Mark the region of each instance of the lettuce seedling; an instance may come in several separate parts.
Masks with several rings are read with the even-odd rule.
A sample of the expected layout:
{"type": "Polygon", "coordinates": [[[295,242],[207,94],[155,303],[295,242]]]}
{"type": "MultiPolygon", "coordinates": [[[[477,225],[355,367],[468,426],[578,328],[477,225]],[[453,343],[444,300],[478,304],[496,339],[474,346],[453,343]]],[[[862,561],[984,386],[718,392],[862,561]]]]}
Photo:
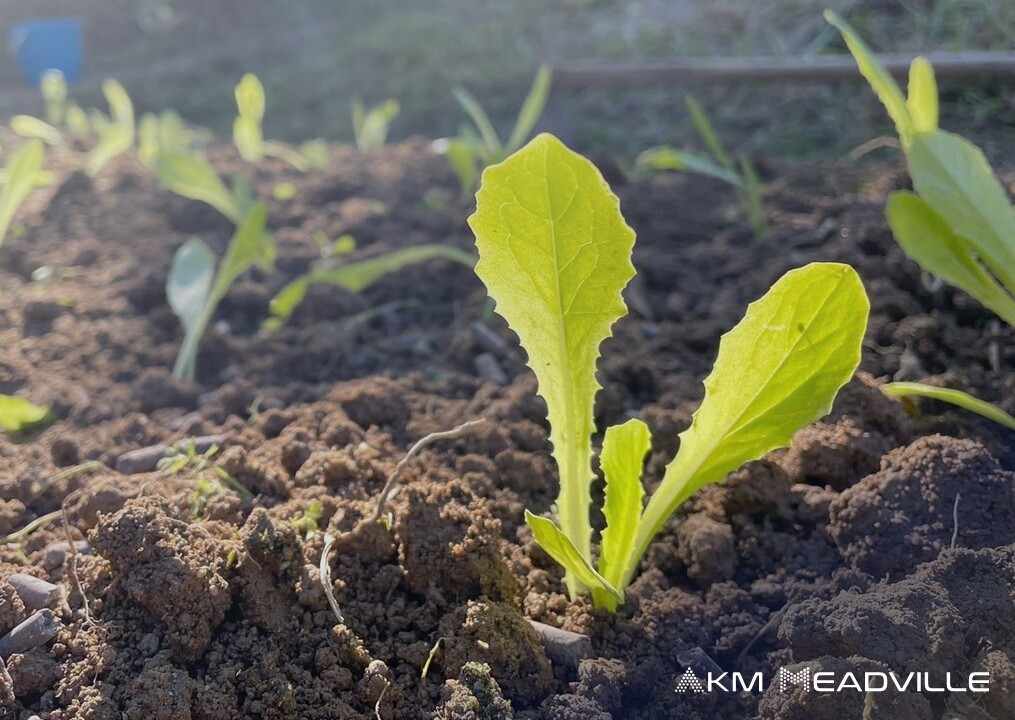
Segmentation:
{"type": "Polygon", "coordinates": [[[188,154],[192,139],[191,134],[187,131],[179,114],[172,110],[165,110],[157,115],[153,113],[145,113],[138,124],[138,158],[146,165],[153,166],[161,154],[188,154]]]}
{"type": "Polygon", "coordinates": [[[97,123],[93,120],[92,125],[99,133],[99,138],[95,147],[90,151],[86,163],[86,173],[90,176],[96,175],[111,160],[132,148],[135,140],[135,119],[133,105],[127,92],[119,82],[113,79],[106,79],[101,86],[110,111],[108,120],[98,112],[96,117],[102,119],[97,123]]]}
{"type": "Polygon", "coordinates": [[[303,300],[312,285],[323,284],[337,286],[354,293],[361,292],[385,276],[411,265],[435,259],[444,259],[459,263],[471,268],[475,265],[475,257],[457,248],[439,244],[424,244],[394,251],[353,263],[334,264],[334,254],[323,259],[322,265],[288,283],[275,295],[270,304],[271,317],[265,322],[265,329],[276,330],[284,324],[303,300]]]}
{"type": "Polygon", "coordinates": [[[367,109],[360,98],[353,98],[351,105],[351,114],[355,141],[359,150],[367,152],[379,149],[385,145],[391,123],[400,111],[400,106],[397,100],[389,99],[371,108],[367,109]]]}
{"type": "Polygon", "coordinates": [[[1015,430],[1015,417],[996,406],[959,390],[938,387],[916,382],[892,382],[882,386],[882,391],[891,396],[902,398],[917,396],[925,397],[951,404],[981,415],[1010,429],[1015,430]]]}
{"type": "Polygon", "coordinates": [[[1015,328],[1015,210],[981,150],[966,139],[938,128],[938,94],[933,69],[925,58],[915,58],[910,69],[908,98],[847,22],[829,11],[825,17],[840,31],[860,69],[894,121],[908,165],[915,192],[898,191],[890,195],[885,212],[895,237],[903,251],[925,270],[962,289],[1015,328]]]}
{"type": "Polygon", "coordinates": [[[709,118],[695,98],[689,93],[685,99],[689,114],[700,137],[710,152],[711,157],[665,145],[651,148],[640,154],[636,161],[636,172],[667,170],[689,172],[716,178],[733,186],[737,191],[749,223],[755,236],[762,237],[767,233],[767,224],[763,208],[763,188],[754,166],[742,155],[735,162],[721,142],[709,118]]]}
{"type": "Polygon", "coordinates": [[[827,413],[838,390],[850,379],[858,364],[870,304],[853,268],[837,263],[815,263],[787,273],[762,298],[750,305],[743,320],[722,338],[714,369],[705,382],[705,396],[660,484],[643,509],[642,464],[651,444],[648,427],[638,419],[607,429],[600,458],[607,486],[603,510],[606,520],[597,565],[593,565],[591,513],[593,406],[597,391],[596,366],[601,344],[627,310],[621,292],[636,273],[630,258],[636,236],[620,214],[619,202],[593,164],[544,133],[505,161],[484,171],[476,211],[470,218],[480,258],[475,270],[525,349],[547,407],[553,451],[561,480],[556,507],[558,522],[526,512],[526,520],[540,546],[566,569],[565,581],[572,596],[589,589],[597,606],[615,610],[651,541],[679,505],[705,484],[721,481],[728,473],[776,448],[788,446],[795,430],[827,413]]]}
{"type": "MultiPolygon", "coordinates": [[[[980,148],[959,135],[940,130],[938,93],[933,68],[926,59],[918,57],[911,63],[907,96],[849,24],[829,10],[825,18],[840,31],[859,68],[893,120],[906,158],[915,192],[900,191],[890,194],[885,212],[894,237],[906,255],[925,270],[966,292],[1015,328],[1015,210],[980,148]]],[[[1003,410],[960,391],[938,388],[918,383],[893,383],[884,389],[892,395],[923,395],[971,410],[1010,427],[1009,416],[1003,410]]]]}
{"type": "Polygon", "coordinates": [[[40,89],[45,106],[46,120],[50,125],[59,126],[64,123],[67,109],[68,87],[62,71],[51,69],[43,73],[40,83],[40,89]]]}
{"type": "Polygon", "coordinates": [[[514,126],[506,144],[502,142],[487,113],[477,99],[463,87],[453,89],[453,95],[473,122],[475,132],[462,132],[458,137],[442,142],[441,147],[458,179],[464,195],[474,191],[476,179],[483,168],[501,161],[522,147],[527,142],[547,103],[552,83],[552,70],[544,65],[539,68],[516,119],[514,126]]]}
{"type": "Polygon", "coordinates": [[[30,140],[13,152],[4,171],[5,179],[0,195],[0,247],[2,245],[16,212],[40,183],[40,178],[43,174],[42,166],[44,157],[44,147],[40,140],[30,140]]]}
{"type": "Polygon", "coordinates": [[[15,432],[32,428],[52,420],[52,415],[47,408],[36,405],[21,397],[0,394],[0,430],[15,432]]]}
{"type": "Polygon", "coordinates": [[[262,125],[266,106],[265,93],[262,83],[256,75],[247,72],[241,79],[234,92],[238,113],[233,126],[233,135],[234,143],[241,157],[249,163],[258,164],[267,156],[275,157],[288,163],[298,170],[306,172],[312,165],[303,154],[280,143],[264,140],[262,125]]]}
{"type": "Polygon", "coordinates": [[[40,119],[29,115],[14,115],[10,121],[10,128],[16,134],[27,139],[38,139],[51,146],[60,145],[62,138],[59,129],[40,119]]]}
{"type": "Polygon", "coordinates": [[[240,175],[235,178],[232,190],[228,188],[212,165],[203,157],[195,153],[160,152],[155,161],[156,174],[161,184],[171,191],[184,197],[204,202],[210,205],[234,223],[238,225],[249,212],[253,203],[250,197],[249,187],[240,175]]]}
{"type": "Polygon", "coordinates": [[[190,239],[175,253],[167,282],[167,297],[171,307],[182,323],[185,333],[173,370],[174,376],[194,380],[197,354],[200,341],[217,307],[237,278],[255,265],[267,271],[273,268],[275,257],[275,245],[272,235],[266,232],[266,212],[264,204],[259,201],[248,213],[237,229],[216,271],[216,257],[201,239],[190,239]]]}

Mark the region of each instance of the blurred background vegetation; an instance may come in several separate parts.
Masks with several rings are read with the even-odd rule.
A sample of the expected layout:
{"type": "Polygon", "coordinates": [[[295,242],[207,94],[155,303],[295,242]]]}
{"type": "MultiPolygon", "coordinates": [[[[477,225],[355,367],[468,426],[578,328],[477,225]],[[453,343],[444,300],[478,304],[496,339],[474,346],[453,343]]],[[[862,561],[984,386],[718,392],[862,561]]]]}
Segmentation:
{"type": "MultiPolygon", "coordinates": [[[[579,60],[748,55],[802,56],[845,52],[836,34],[823,22],[821,11],[830,6],[848,18],[879,52],[1006,49],[1015,47],[1015,1],[997,0],[384,0],[0,0],[0,19],[5,25],[18,20],[67,14],[85,17],[86,76],[71,92],[84,105],[100,104],[99,81],[115,76],[127,87],[139,111],[174,108],[190,121],[226,135],[235,112],[232,89],[243,72],[255,72],[264,82],[268,100],[266,135],[292,141],[315,137],[351,139],[350,100],[358,95],[371,104],[393,96],[403,108],[390,130],[393,141],[415,134],[437,137],[454,134],[465,118],[450,92],[456,84],[468,87],[503,127],[509,124],[539,63],[559,65],[579,60]]],[[[792,159],[812,160],[839,155],[889,128],[882,110],[858,76],[855,82],[763,85],[736,83],[621,89],[558,87],[544,123],[585,151],[630,155],[658,142],[686,145],[694,138],[681,98],[689,90],[699,97],[732,147],[792,159]]],[[[943,127],[958,128],[984,143],[987,154],[1009,156],[1006,130],[1015,125],[1014,82],[995,78],[956,86],[944,83],[943,127]]],[[[11,59],[0,70],[0,115],[40,111],[37,92],[24,86],[11,59]]]]}

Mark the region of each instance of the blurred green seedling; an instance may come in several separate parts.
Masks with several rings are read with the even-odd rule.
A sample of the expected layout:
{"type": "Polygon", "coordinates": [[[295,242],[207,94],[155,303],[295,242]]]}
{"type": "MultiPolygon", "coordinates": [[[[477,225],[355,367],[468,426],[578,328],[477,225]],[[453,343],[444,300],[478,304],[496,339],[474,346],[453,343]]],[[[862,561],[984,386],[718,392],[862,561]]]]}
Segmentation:
{"type": "Polygon", "coordinates": [[[311,149],[311,158],[281,143],[265,140],[262,127],[266,106],[266,100],[263,86],[257,75],[246,73],[235,88],[234,94],[238,113],[233,126],[233,140],[239,154],[246,161],[252,164],[259,164],[266,157],[274,157],[288,163],[298,170],[305,172],[318,165],[320,158],[320,148],[316,145],[307,146],[311,149]]]}
{"type": "Polygon", "coordinates": [[[106,79],[101,86],[109,108],[108,119],[97,110],[91,125],[98,133],[98,141],[87,157],[85,169],[89,176],[97,175],[108,162],[131,149],[135,141],[135,118],[133,104],[125,88],[115,79],[106,79]]]}
{"type": "Polygon", "coordinates": [[[334,252],[324,257],[318,265],[307,273],[296,278],[283,287],[271,300],[269,308],[271,317],[264,323],[265,330],[276,330],[282,326],[305,298],[311,286],[320,284],[336,286],[353,293],[360,293],[385,276],[401,270],[409,266],[433,260],[447,260],[472,268],[475,263],[475,257],[469,253],[454,247],[440,244],[425,244],[404,248],[355,262],[341,262],[341,258],[356,248],[350,236],[342,236],[333,245],[334,252]]]}
{"type": "Polygon", "coordinates": [[[53,416],[47,408],[35,404],[22,397],[0,394],[0,430],[11,432],[17,432],[40,426],[53,420],[53,416]]]}
{"type": "MultiPolygon", "coordinates": [[[[963,290],[1015,329],[1015,209],[981,149],[963,137],[940,129],[938,90],[933,68],[924,57],[915,58],[909,69],[908,96],[848,23],[831,11],[826,11],[826,19],[839,30],[857,65],[894,122],[915,191],[895,191],[889,196],[885,216],[901,249],[924,270],[963,290]]],[[[919,394],[963,407],[1011,427],[1003,410],[964,393],[917,383],[896,383],[885,388],[890,394],[910,396],[919,394]]]]}
{"type": "Polygon", "coordinates": [[[698,174],[722,180],[736,189],[746,216],[755,236],[762,238],[768,231],[763,205],[763,188],[755,168],[744,155],[734,160],[729,154],[720,140],[710,119],[693,95],[687,94],[685,101],[691,120],[710,155],[705,155],[664,145],[645,150],[636,160],[635,174],[643,174],[653,171],[678,171],[698,174]]]}
{"type": "Polygon", "coordinates": [[[381,148],[385,145],[391,123],[400,112],[400,106],[397,100],[391,99],[386,100],[368,109],[360,98],[354,98],[351,103],[351,111],[355,142],[358,148],[364,152],[370,152],[381,148]]]}
{"type": "Polygon", "coordinates": [[[459,182],[463,196],[474,192],[481,171],[488,166],[500,162],[519,149],[530,139],[532,131],[542,115],[549,97],[552,83],[552,70],[547,66],[541,66],[538,70],[528,93],[517,116],[513,129],[506,143],[502,141],[487,113],[478,100],[465,87],[458,87],[453,90],[453,95],[473,123],[473,127],[455,137],[438,143],[437,148],[447,156],[449,163],[459,182]]]}
{"type": "Polygon", "coordinates": [[[185,332],[173,370],[175,376],[190,380],[195,378],[199,344],[218,306],[236,280],[251,268],[257,267],[267,271],[273,269],[276,251],[273,236],[266,231],[266,213],[263,201],[255,204],[237,228],[221,262],[201,239],[192,239],[183,244],[174,255],[167,282],[167,299],[174,312],[180,320],[185,332]]]}
{"type": "Polygon", "coordinates": [[[814,263],[787,273],[749,307],[742,321],[722,338],[714,368],[704,383],[704,398],[655,491],[643,505],[642,465],[651,446],[650,428],[638,418],[606,429],[599,461],[606,481],[603,511],[606,520],[596,564],[592,549],[591,498],[595,397],[600,387],[595,375],[600,346],[627,310],[621,292],[636,273],[631,261],[635,235],[622,216],[618,200],[593,164],[544,133],[503,162],[484,171],[475,213],[469,218],[480,256],[475,270],[496,302],[496,309],[519,337],[547,407],[554,458],[559,471],[560,489],[556,504],[557,522],[526,511],[526,520],[538,544],[566,570],[565,582],[572,596],[590,590],[595,606],[615,611],[651,541],[681,504],[705,484],[722,481],[730,472],[776,448],[788,446],[796,430],[829,412],[835,395],[857,369],[869,310],[867,295],[854,269],[838,263],[814,263]]]}

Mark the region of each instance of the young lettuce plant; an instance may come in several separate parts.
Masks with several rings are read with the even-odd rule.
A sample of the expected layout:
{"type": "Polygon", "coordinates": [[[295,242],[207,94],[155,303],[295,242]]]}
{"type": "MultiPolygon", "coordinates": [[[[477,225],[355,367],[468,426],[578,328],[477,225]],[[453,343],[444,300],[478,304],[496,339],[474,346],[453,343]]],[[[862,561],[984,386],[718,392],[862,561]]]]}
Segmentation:
{"type": "Polygon", "coordinates": [[[476,257],[455,247],[438,244],[423,244],[390,252],[360,261],[350,263],[336,264],[334,255],[323,259],[321,265],[298,277],[283,287],[272,299],[269,307],[271,316],[265,323],[265,330],[276,330],[284,324],[303,300],[312,285],[321,284],[337,286],[354,293],[362,292],[386,275],[396,272],[408,266],[435,259],[448,260],[473,268],[476,257]]]}
{"type": "Polygon", "coordinates": [[[135,139],[135,116],[132,102],[124,87],[115,79],[108,79],[103,82],[102,89],[110,110],[109,119],[97,112],[97,118],[102,118],[99,123],[91,123],[99,132],[99,140],[87,157],[85,169],[88,176],[95,176],[110,160],[132,149],[135,139]]]}
{"type": "Polygon", "coordinates": [[[400,106],[397,100],[389,99],[371,108],[367,109],[360,98],[353,98],[351,105],[351,114],[355,140],[357,147],[360,151],[367,152],[379,149],[385,145],[391,123],[400,111],[400,106]]]}
{"type": "Polygon", "coordinates": [[[46,182],[46,175],[42,168],[44,157],[44,146],[40,140],[30,140],[12,153],[4,172],[4,182],[0,194],[0,245],[1,247],[17,211],[37,186],[46,182]]]}
{"type": "MultiPolygon", "coordinates": [[[[920,56],[911,63],[907,96],[849,24],[829,10],[825,18],[840,31],[860,70],[886,109],[897,130],[915,192],[900,191],[890,194],[885,212],[894,237],[904,252],[926,271],[965,291],[1015,329],[1015,209],[980,148],[962,137],[938,128],[939,103],[936,81],[931,64],[920,56]]],[[[960,391],[942,389],[919,383],[890,384],[884,387],[887,393],[903,396],[922,395],[954,404],[1008,425],[1002,410],[960,391]]]]}
{"type": "Polygon", "coordinates": [[[237,225],[246,217],[253,205],[249,185],[241,175],[234,176],[233,189],[228,188],[212,165],[201,155],[193,153],[167,151],[158,153],[154,163],[157,177],[162,185],[171,191],[184,197],[207,203],[237,225]]]}
{"type": "Polygon", "coordinates": [[[355,262],[336,264],[334,256],[324,258],[321,266],[299,276],[280,289],[271,300],[269,308],[271,316],[264,324],[266,330],[277,330],[285,323],[307,295],[312,285],[335,285],[351,292],[361,292],[385,276],[409,266],[429,260],[449,260],[471,268],[476,264],[476,258],[463,250],[446,245],[439,245],[434,243],[405,248],[355,262]]]}
{"type": "Polygon", "coordinates": [[[640,154],[636,161],[636,172],[668,170],[688,172],[716,178],[733,186],[737,192],[754,235],[759,238],[767,234],[767,224],[763,207],[763,189],[755,168],[744,155],[735,162],[722,144],[709,118],[695,98],[689,93],[685,99],[689,114],[697,131],[710,153],[711,157],[667,146],[660,146],[649,149],[640,154]]]}
{"type": "Polygon", "coordinates": [[[197,354],[200,341],[219,304],[235,281],[245,272],[256,265],[267,272],[273,268],[275,257],[274,239],[266,230],[266,212],[264,204],[259,202],[250,210],[237,229],[220,263],[216,264],[216,257],[203,241],[196,239],[189,240],[181,246],[174,256],[167,282],[167,297],[171,307],[182,323],[185,333],[173,370],[175,376],[193,381],[195,375],[197,354]]]}
{"type": "Polygon", "coordinates": [[[552,81],[552,72],[548,66],[541,66],[538,70],[528,93],[517,116],[513,129],[506,143],[502,142],[488,115],[476,98],[463,87],[453,89],[453,95],[473,122],[474,131],[460,133],[458,137],[450,139],[440,145],[459,181],[463,195],[473,193],[479,174],[485,167],[500,162],[519,149],[529,140],[532,131],[542,114],[549,97],[552,81]]]}
{"type": "Polygon", "coordinates": [[[249,163],[258,164],[267,156],[274,157],[288,163],[301,172],[307,172],[313,165],[312,161],[299,152],[280,143],[264,140],[262,125],[266,104],[264,88],[257,76],[247,72],[241,79],[234,92],[238,113],[233,125],[233,135],[234,143],[241,157],[249,163]]]}
{"type": "Polygon", "coordinates": [[[851,378],[858,364],[870,304],[853,268],[836,263],[815,263],[787,273],[763,297],[750,305],[743,320],[721,339],[717,361],[705,384],[705,396],[660,484],[643,508],[642,466],[651,442],[648,426],[637,418],[606,430],[600,461],[607,482],[603,511],[606,518],[597,565],[593,564],[591,514],[593,403],[599,388],[595,370],[601,344],[627,309],[620,293],[636,273],[631,260],[635,234],[620,215],[619,202],[593,164],[544,133],[505,161],[484,171],[476,211],[470,218],[480,258],[475,270],[525,349],[548,410],[551,443],[561,482],[556,507],[558,522],[526,512],[526,520],[540,546],[566,569],[565,582],[572,596],[589,590],[597,607],[615,610],[651,541],[675,510],[703,485],[721,481],[728,473],[776,448],[787,446],[796,430],[827,413],[838,390],[851,378]]]}

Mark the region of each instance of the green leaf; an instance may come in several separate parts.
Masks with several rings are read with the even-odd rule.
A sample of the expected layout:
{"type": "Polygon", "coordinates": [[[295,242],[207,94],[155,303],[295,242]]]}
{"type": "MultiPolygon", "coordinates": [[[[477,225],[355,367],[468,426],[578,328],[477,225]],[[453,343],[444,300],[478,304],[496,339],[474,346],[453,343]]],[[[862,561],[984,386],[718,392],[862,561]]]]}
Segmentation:
{"type": "Polygon", "coordinates": [[[85,168],[88,176],[96,176],[108,162],[129,150],[133,144],[133,133],[116,124],[111,124],[104,129],[97,144],[88,155],[85,168]]]}
{"type": "Polygon", "coordinates": [[[397,100],[389,99],[367,111],[358,99],[352,104],[355,140],[358,148],[365,152],[376,150],[384,146],[387,139],[390,124],[400,111],[400,105],[397,100]]]}
{"type": "MultiPolygon", "coordinates": [[[[533,514],[526,509],[525,519],[539,545],[546,553],[566,570],[568,576],[572,576],[580,582],[582,587],[590,588],[594,591],[608,595],[617,603],[623,601],[623,596],[593,568],[588,559],[579,552],[571,541],[551,520],[533,514]]],[[[576,591],[570,590],[573,597],[576,591]]]]}
{"type": "Polygon", "coordinates": [[[886,206],[886,215],[896,241],[907,255],[925,270],[966,292],[1015,328],[1015,299],[983,267],[973,255],[969,243],[955,234],[947,222],[920,197],[910,192],[896,192],[890,196],[886,206]]]}
{"type": "Polygon", "coordinates": [[[982,151],[969,141],[957,135],[940,130],[932,133],[920,133],[914,137],[907,152],[910,173],[916,191],[950,226],[953,232],[964,239],[999,280],[1010,289],[1015,288],[1015,213],[1007,194],[995,176],[982,151]]]}
{"type": "Polygon", "coordinates": [[[938,387],[916,382],[892,382],[882,386],[883,392],[893,397],[905,397],[920,396],[949,403],[985,417],[1015,431],[1015,417],[1006,412],[999,407],[959,390],[938,387]]]}
{"type": "Polygon", "coordinates": [[[463,197],[472,193],[476,188],[478,158],[473,148],[467,143],[457,139],[451,139],[448,144],[446,154],[450,166],[458,179],[463,197]]]}
{"type": "Polygon", "coordinates": [[[913,132],[913,122],[908,109],[906,99],[901,89],[892,76],[880,63],[873,53],[848,23],[830,9],[824,12],[825,20],[838,29],[855,60],[861,74],[868,82],[884,106],[893,121],[902,144],[906,147],[913,132]]]}
{"type": "Polygon", "coordinates": [[[444,259],[457,262],[471,268],[476,260],[471,254],[454,247],[438,244],[425,244],[401,249],[376,257],[327,269],[315,270],[292,281],[282,288],[270,302],[270,312],[273,317],[268,327],[276,327],[289,318],[305,297],[310,286],[314,284],[327,284],[339,286],[351,292],[359,293],[384,276],[411,265],[433,259],[444,259]]]}
{"type": "Polygon", "coordinates": [[[528,139],[532,130],[542,114],[549,97],[552,81],[552,72],[549,66],[543,65],[538,69],[529,92],[523,103],[516,120],[514,127],[503,153],[510,154],[518,150],[528,139]]]}
{"type": "Polygon", "coordinates": [[[241,117],[248,118],[258,124],[263,120],[266,104],[263,86],[258,77],[248,72],[241,79],[234,91],[238,112],[241,117]]]}
{"type": "Polygon", "coordinates": [[[159,118],[152,113],[144,113],[139,121],[137,133],[138,139],[138,147],[137,152],[139,160],[146,165],[153,165],[158,157],[161,145],[159,135],[159,118]]]}
{"type": "Polygon", "coordinates": [[[735,165],[720,141],[708,117],[693,95],[688,94],[684,99],[693,123],[698,133],[717,162],[731,173],[736,174],[735,165]]]}
{"type": "Polygon", "coordinates": [[[750,225],[755,236],[761,238],[767,233],[767,222],[764,211],[763,202],[764,190],[760,179],[753,165],[746,158],[740,157],[740,169],[743,182],[740,192],[750,225]]]}
{"type": "Polygon", "coordinates": [[[264,141],[262,149],[263,155],[277,158],[289,164],[301,172],[307,172],[311,167],[310,161],[299,151],[279,142],[269,141],[264,141]]]}
{"type": "Polygon", "coordinates": [[[75,104],[71,104],[66,108],[65,119],[65,123],[69,132],[76,137],[81,138],[87,137],[91,131],[91,125],[87,113],[79,106],[75,104]]]}
{"type": "Polygon", "coordinates": [[[68,96],[67,84],[62,72],[53,68],[44,72],[41,78],[40,88],[46,108],[46,120],[53,125],[59,125],[64,122],[66,101],[68,96]]]}
{"type": "MultiPolygon", "coordinates": [[[[475,269],[497,304],[497,309],[521,340],[547,405],[553,451],[560,473],[561,488],[557,503],[560,527],[585,559],[591,558],[590,494],[594,396],[600,387],[595,375],[601,342],[610,336],[613,323],[627,312],[621,293],[635,272],[631,259],[635,232],[624,222],[617,199],[592,163],[570,150],[552,135],[542,134],[501,164],[486,168],[477,197],[477,210],[468,220],[476,236],[480,259],[475,269]]],[[[569,573],[568,585],[573,594],[581,589],[581,581],[569,573]]]]}
{"type": "Polygon", "coordinates": [[[38,139],[52,146],[60,144],[62,138],[59,130],[43,120],[27,115],[16,115],[10,119],[11,130],[18,135],[25,138],[38,139]]]}
{"type": "Polygon", "coordinates": [[[213,285],[213,295],[219,300],[224,297],[235,280],[250,268],[256,266],[268,272],[274,267],[275,255],[275,245],[272,236],[265,231],[267,219],[265,203],[259,201],[253,207],[239,227],[228,247],[213,285]]]}
{"type": "Polygon", "coordinates": [[[7,180],[0,191],[0,244],[1,246],[15,214],[37,185],[37,179],[41,172],[44,155],[43,143],[38,140],[30,140],[20,147],[11,155],[7,168],[7,180]]]}
{"type": "Polygon", "coordinates": [[[633,553],[627,558],[621,587],[625,587],[653,537],[679,505],[705,484],[721,481],[728,473],[776,448],[788,446],[795,431],[828,413],[839,389],[852,377],[859,360],[870,305],[858,275],[850,266],[834,263],[814,263],[785,274],[763,297],[749,306],[744,319],[721,339],[717,360],[705,383],[705,396],[688,429],[681,434],[679,451],[666,470],[660,486],[652,496],[642,516],[633,553]]]}
{"type": "Polygon", "coordinates": [[[626,561],[634,543],[641,514],[644,492],[641,477],[645,457],[651,447],[651,434],[647,425],[639,419],[632,419],[624,424],[607,428],[599,461],[606,481],[604,511],[606,526],[602,534],[599,563],[600,574],[614,587],[621,588],[626,561]]]}
{"type": "Polygon", "coordinates": [[[201,266],[208,264],[210,252],[199,240],[186,244],[177,252],[167,284],[167,295],[174,310],[181,308],[180,317],[186,331],[174,365],[173,374],[178,377],[191,380],[195,377],[197,353],[200,341],[217,307],[237,278],[255,265],[267,270],[273,266],[275,255],[274,239],[266,230],[266,210],[263,202],[256,204],[240,224],[229,245],[209,289],[204,290],[205,301],[198,311],[189,299],[196,298],[203,290],[208,270],[201,266]],[[175,277],[177,271],[184,275],[175,277]]]}
{"type": "Polygon", "coordinates": [[[933,132],[938,129],[939,102],[938,93],[934,71],[929,61],[922,57],[916,57],[911,64],[909,75],[907,107],[915,133],[933,132]]]}
{"type": "Polygon", "coordinates": [[[234,143],[242,159],[251,163],[259,163],[264,157],[264,143],[260,123],[247,117],[239,116],[234,120],[233,133],[234,143]]]}
{"type": "Polygon", "coordinates": [[[208,300],[214,276],[217,259],[214,254],[202,240],[195,238],[184,243],[174,255],[167,281],[167,299],[171,308],[178,317],[186,330],[197,322],[208,300]]]}
{"type": "Polygon", "coordinates": [[[722,166],[706,156],[665,146],[658,146],[647,150],[640,154],[636,161],[636,168],[641,169],[685,171],[719,179],[735,187],[741,187],[743,183],[741,176],[735,171],[722,166]]]}
{"type": "Polygon", "coordinates": [[[223,182],[213,167],[203,158],[195,154],[175,153],[161,153],[156,162],[156,173],[159,180],[167,189],[182,196],[207,203],[219,211],[237,225],[243,217],[236,198],[223,182]]]}
{"type": "Polygon", "coordinates": [[[0,429],[13,432],[19,431],[49,421],[52,417],[48,409],[36,405],[21,397],[0,394],[0,429]]]}
{"type": "Polygon", "coordinates": [[[244,75],[234,91],[238,112],[233,124],[233,135],[234,143],[241,157],[247,162],[258,163],[264,158],[264,143],[261,124],[263,119],[265,107],[265,99],[263,87],[256,76],[248,73],[244,75]]]}
{"type": "Polygon", "coordinates": [[[487,152],[492,156],[499,156],[504,152],[502,143],[487,114],[477,99],[463,87],[453,89],[453,95],[472,120],[483,139],[487,152]]]}
{"type": "Polygon", "coordinates": [[[110,109],[110,115],[112,122],[133,135],[135,120],[132,101],[122,84],[114,79],[106,79],[102,85],[102,90],[110,109]]]}

